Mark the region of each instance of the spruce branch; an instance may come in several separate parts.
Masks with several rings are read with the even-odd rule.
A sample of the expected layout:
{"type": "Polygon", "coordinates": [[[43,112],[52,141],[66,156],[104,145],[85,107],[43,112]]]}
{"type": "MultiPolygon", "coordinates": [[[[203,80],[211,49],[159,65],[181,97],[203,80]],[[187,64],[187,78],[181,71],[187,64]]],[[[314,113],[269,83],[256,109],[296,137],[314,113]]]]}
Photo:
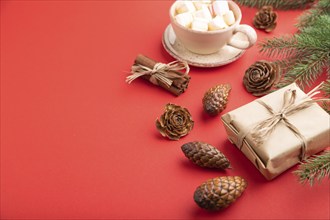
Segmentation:
{"type": "Polygon", "coordinates": [[[265,53],[266,55],[275,57],[280,58],[284,58],[295,55],[304,54],[304,56],[315,53],[320,52],[324,53],[329,52],[330,46],[330,42],[327,40],[330,34],[330,29],[328,28],[330,24],[330,16],[326,15],[322,15],[315,19],[315,25],[306,27],[298,34],[290,35],[286,35],[278,37],[274,37],[270,39],[267,39],[263,42],[259,43],[260,51],[261,53],[265,53]]]}
{"type": "Polygon", "coordinates": [[[298,42],[297,41],[296,37],[293,35],[287,35],[283,36],[277,37],[271,39],[267,39],[263,42],[259,43],[260,50],[258,50],[262,53],[264,53],[268,56],[273,57],[283,58],[291,56],[296,50],[296,46],[294,45],[298,42]]]}
{"type": "Polygon", "coordinates": [[[267,39],[263,42],[259,44],[260,52],[277,59],[283,74],[281,79],[277,86],[279,88],[287,85],[293,82],[295,82],[304,89],[305,85],[310,86],[321,75],[325,72],[329,75],[330,65],[330,42],[328,39],[330,35],[330,16],[326,14],[323,14],[314,19],[312,26],[307,26],[301,29],[300,32],[293,35],[288,35],[267,39]]]}
{"type": "Polygon", "coordinates": [[[325,81],[321,88],[321,89],[323,92],[325,97],[326,97],[330,98],[330,79],[329,79],[325,81]]]}
{"type": "Polygon", "coordinates": [[[323,70],[327,64],[328,60],[328,54],[324,53],[320,53],[316,54],[311,54],[310,56],[306,57],[299,61],[288,70],[284,78],[285,83],[288,84],[294,82],[296,82],[300,87],[304,88],[305,85],[309,86],[313,83],[314,83],[317,78],[323,73],[323,70]]]}
{"type": "Polygon", "coordinates": [[[290,10],[291,9],[303,9],[309,7],[311,4],[315,2],[315,0],[234,0],[238,3],[245,6],[250,7],[254,7],[261,8],[261,7],[266,5],[270,5],[276,9],[290,10]]]}
{"type": "Polygon", "coordinates": [[[330,1],[328,0],[319,0],[310,10],[301,16],[300,16],[298,20],[298,24],[296,26],[300,29],[304,28],[304,27],[313,25],[314,22],[317,17],[321,15],[328,14],[329,16],[330,12],[330,1]]]}
{"type": "Polygon", "coordinates": [[[294,174],[298,176],[300,182],[304,184],[304,183],[308,182],[312,187],[316,179],[319,182],[327,176],[329,180],[330,178],[330,150],[326,150],[322,154],[314,156],[309,159],[305,160],[305,162],[300,165],[296,171],[294,171],[294,174]]]}
{"type": "MultiPolygon", "coordinates": [[[[330,79],[329,79],[325,81],[321,88],[321,92],[322,91],[324,96],[328,98],[330,98],[330,79]]],[[[328,102],[324,101],[322,104],[322,108],[329,114],[330,114],[330,102],[328,102]]]]}

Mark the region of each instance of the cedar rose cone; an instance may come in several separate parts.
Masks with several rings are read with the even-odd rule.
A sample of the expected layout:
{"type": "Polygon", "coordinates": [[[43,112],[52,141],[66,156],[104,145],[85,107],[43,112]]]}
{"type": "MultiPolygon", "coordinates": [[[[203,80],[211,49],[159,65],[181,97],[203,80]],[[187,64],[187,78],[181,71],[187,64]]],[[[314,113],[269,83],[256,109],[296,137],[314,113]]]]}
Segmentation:
{"type": "Polygon", "coordinates": [[[165,107],[165,112],[161,115],[160,119],[156,119],[156,126],[158,130],[162,135],[162,136],[167,137],[172,140],[178,140],[182,137],[188,134],[192,129],[194,125],[194,121],[192,119],[191,115],[187,109],[177,105],[168,103],[165,107]]]}
{"type": "Polygon", "coordinates": [[[258,29],[262,29],[266,31],[266,32],[270,32],[275,29],[276,25],[277,13],[273,11],[273,10],[272,6],[263,6],[256,14],[253,21],[253,25],[258,29]]]}
{"type": "Polygon", "coordinates": [[[223,176],[211,179],[210,179],[198,186],[194,194],[194,200],[197,204],[199,206],[204,209],[211,211],[216,211],[225,208],[234,202],[238,199],[247,187],[247,181],[239,176],[223,176]]]}
{"type": "Polygon", "coordinates": [[[268,93],[272,87],[274,85],[279,81],[280,75],[280,70],[278,65],[277,64],[265,61],[257,61],[246,70],[243,79],[243,83],[247,91],[251,93],[255,96],[260,96],[264,95],[268,93]]]}

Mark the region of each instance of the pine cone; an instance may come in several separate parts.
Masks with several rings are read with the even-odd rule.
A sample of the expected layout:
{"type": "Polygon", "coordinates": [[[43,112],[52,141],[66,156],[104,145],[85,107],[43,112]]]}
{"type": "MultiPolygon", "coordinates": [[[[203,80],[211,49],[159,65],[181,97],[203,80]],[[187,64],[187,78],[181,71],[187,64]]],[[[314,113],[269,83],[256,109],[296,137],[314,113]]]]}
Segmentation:
{"type": "Polygon", "coordinates": [[[199,186],[195,191],[194,196],[194,200],[198,206],[207,210],[214,211],[219,210],[228,206],[232,203],[238,198],[239,198],[247,186],[247,182],[242,178],[238,176],[225,176],[223,177],[219,177],[208,180],[199,186]]]}
{"type": "Polygon", "coordinates": [[[181,148],[186,157],[194,163],[202,167],[212,168],[225,169],[230,167],[230,163],[223,153],[222,153],[217,149],[211,145],[206,143],[200,142],[190,142],[181,146],[181,148]]]}
{"type": "Polygon", "coordinates": [[[248,92],[252,93],[255,96],[260,96],[264,95],[268,93],[272,87],[274,85],[279,81],[280,77],[280,69],[278,65],[277,64],[265,61],[257,61],[246,70],[245,73],[243,80],[243,83],[248,92]]]}
{"type": "Polygon", "coordinates": [[[262,29],[266,31],[266,32],[270,32],[275,29],[277,22],[276,24],[277,17],[277,13],[273,11],[273,10],[272,6],[263,6],[256,14],[253,21],[254,26],[258,29],[262,29]]]}
{"type": "Polygon", "coordinates": [[[228,101],[228,97],[231,89],[231,86],[228,84],[221,84],[215,86],[211,88],[205,93],[202,101],[204,110],[207,114],[214,116],[218,114],[224,110],[226,106],[228,101]]]}
{"type": "Polygon", "coordinates": [[[178,140],[182,137],[188,134],[192,129],[194,125],[194,122],[188,110],[187,109],[177,105],[168,103],[165,107],[165,112],[161,115],[160,119],[156,119],[156,126],[158,130],[162,135],[162,136],[167,137],[172,140],[178,140]]]}

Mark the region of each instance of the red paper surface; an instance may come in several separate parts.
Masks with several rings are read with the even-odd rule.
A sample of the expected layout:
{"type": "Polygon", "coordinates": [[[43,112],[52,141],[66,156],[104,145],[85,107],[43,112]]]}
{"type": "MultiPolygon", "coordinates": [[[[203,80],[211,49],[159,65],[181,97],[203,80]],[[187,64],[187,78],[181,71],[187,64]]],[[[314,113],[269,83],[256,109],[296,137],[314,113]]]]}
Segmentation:
{"type": "MultiPolygon", "coordinates": [[[[242,84],[243,73],[254,61],[267,58],[258,53],[257,45],[250,49],[238,60],[226,66],[211,69],[191,68],[191,82],[186,93],[177,97],[140,79],[129,85],[124,82],[137,53],[142,53],[164,63],[174,61],[163,49],[161,42],[163,32],[169,23],[168,10],[173,1],[1,1],[1,203],[0,218],[5,219],[23,218],[44,219],[64,218],[113,219],[124,218],[157,219],[329,219],[329,182],[325,181],[312,187],[300,185],[292,173],[297,167],[291,169],[272,181],[268,182],[245,156],[228,141],[220,117],[210,117],[204,114],[202,108],[202,98],[206,90],[218,83],[231,83],[232,89],[225,113],[251,101],[256,98],[246,92],[242,84]],[[224,175],[240,175],[248,181],[248,188],[237,202],[223,211],[210,213],[199,208],[193,201],[193,193],[198,185],[210,178],[224,175]],[[170,141],[162,137],[155,128],[155,121],[163,112],[165,104],[171,102],[189,109],[195,121],[195,127],[189,135],[178,141],[170,141]],[[208,142],[223,152],[231,161],[233,169],[224,172],[199,168],[186,160],[180,148],[183,143],[197,140],[208,142]]],[[[295,32],[294,22],[303,11],[279,11],[278,27],[270,34],[257,30],[259,42],[266,38],[295,32]]],[[[243,23],[251,25],[256,9],[243,8],[243,23]]]]}

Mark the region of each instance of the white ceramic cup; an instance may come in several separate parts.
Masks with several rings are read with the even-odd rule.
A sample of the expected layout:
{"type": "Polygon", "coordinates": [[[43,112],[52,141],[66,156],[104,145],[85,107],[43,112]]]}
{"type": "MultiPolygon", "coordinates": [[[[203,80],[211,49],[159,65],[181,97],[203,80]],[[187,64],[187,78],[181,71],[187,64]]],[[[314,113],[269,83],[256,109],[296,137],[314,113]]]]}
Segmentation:
{"type": "Polygon", "coordinates": [[[255,44],[257,40],[257,35],[255,30],[251,26],[242,24],[241,26],[240,22],[242,17],[242,13],[239,7],[236,3],[232,1],[228,1],[229,7],[233,12],[235,16],[235,23],[227,28],[218,30],[210,31],[198,31],[187,28],[181,25],[176,21],[175,16],[175,11],[177,2],[174,2],[170,8],[170,18],[172,27],[178,39],[183,45],[184,47],[192,52],[199,54],[210,54],[218,52],[223,46],[228,45],[240,49],[245,49],[249,48],[255,44]],[[241,32],[247,36],[248,41],[236,40],[232,38],[235,33],[241,32]]]}

